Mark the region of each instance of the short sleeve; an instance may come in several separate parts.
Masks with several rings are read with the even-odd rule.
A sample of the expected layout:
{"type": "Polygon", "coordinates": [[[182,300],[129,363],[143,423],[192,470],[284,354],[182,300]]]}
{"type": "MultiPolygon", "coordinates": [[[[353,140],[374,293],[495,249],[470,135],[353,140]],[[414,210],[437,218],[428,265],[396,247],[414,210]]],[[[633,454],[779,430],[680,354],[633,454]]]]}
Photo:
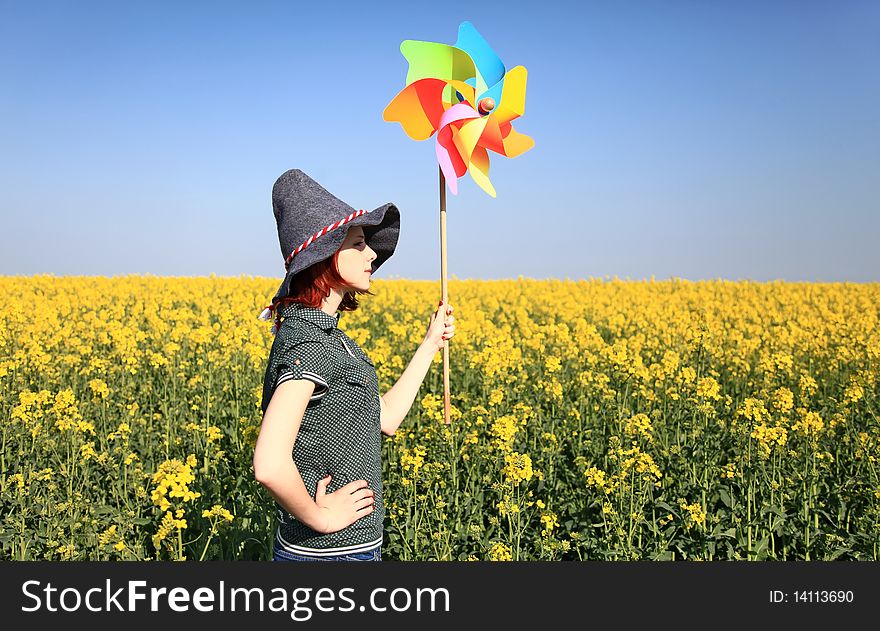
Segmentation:
{"type": "Polygon", "coordinates": [[[306,379],[315,383],[315,389],[309,400],[313,401],[322,398],[327,392],[329,388],[328,383],[330,368],[329,359],[324,345],[316,341],[302,341],[286,349],[279,357],[275,387],[288,380],[306,379]]]}

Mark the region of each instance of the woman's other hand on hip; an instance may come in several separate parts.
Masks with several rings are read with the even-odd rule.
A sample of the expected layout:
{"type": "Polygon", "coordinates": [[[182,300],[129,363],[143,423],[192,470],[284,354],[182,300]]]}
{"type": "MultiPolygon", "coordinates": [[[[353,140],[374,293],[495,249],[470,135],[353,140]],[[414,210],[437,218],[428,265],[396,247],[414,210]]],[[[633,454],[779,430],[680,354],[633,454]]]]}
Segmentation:
{"type": "Polygon", "coordinates": [[[317,482],[315,502],[319,509],[319,518],[316,530],[324,534],[336,532],[345,528],[361,518],[373,512],[374,508],[374,493],[365,480],[359,480],[351,482],[328,494],[325,490],[331,479],[329,475],[323,479],[317,482]]]}

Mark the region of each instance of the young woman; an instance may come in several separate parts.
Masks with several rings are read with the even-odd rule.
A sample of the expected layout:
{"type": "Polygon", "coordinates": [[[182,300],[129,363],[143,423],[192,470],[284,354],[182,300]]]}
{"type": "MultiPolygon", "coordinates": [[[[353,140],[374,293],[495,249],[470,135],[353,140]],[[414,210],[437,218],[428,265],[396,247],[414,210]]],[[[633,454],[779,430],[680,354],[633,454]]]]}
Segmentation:
{"type": "Polygon", "coordinates": [[[381,434],[393,435],[411,406],[436,353],[454,334],[453,307],[441,304],[431,318],[424,339],[398,381],[384,395],[379,392],[375,369],[368,355],[337,326],[342,312],[357,309],[357,294],[369,293],[371,274],[394,253],[399,229],[399,210],[391,203],[370,212],[358,211],[343,203],[298,169],[284,173],[273,187],[273,206],[288,273],[271,305],[260,315],[263,320],[275,311],[274,340],[265,374],[262,406],[263,418],[253,457],[255,477],[274,496],[278,518],[272,560],[380,560],[384,517],[381,471],[381,434]]]}

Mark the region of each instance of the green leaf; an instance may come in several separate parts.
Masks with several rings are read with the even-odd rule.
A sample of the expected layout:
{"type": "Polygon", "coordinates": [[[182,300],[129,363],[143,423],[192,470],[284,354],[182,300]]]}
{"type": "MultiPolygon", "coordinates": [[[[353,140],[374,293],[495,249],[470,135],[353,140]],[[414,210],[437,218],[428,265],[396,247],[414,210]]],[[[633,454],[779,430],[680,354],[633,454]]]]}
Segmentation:
{"type": "Polygon", "coordinates": [[[768,550],[769,542],[769,537],[765,536],[759,541],[755,544],[754,550],[750,551],[750,556],[754,557],[757,560],[762,560],[766,558],[768,550]]]}
{"type": "Polygon", "coordinates": [[[835,560],[843,554],[845,553],[852,552],[852,549],[848,547],[842,547],[837,549],[829,556],[827,560],[831,561],[835,560]]]}
{"type": "Polygon", "coordinates": [[[723,531],[719,530],[722,528],[720,525],[716,527],[716,530],[710,535],[716,538],[725,538],[736,539],[736,528],[729,528],[723,531]]]}

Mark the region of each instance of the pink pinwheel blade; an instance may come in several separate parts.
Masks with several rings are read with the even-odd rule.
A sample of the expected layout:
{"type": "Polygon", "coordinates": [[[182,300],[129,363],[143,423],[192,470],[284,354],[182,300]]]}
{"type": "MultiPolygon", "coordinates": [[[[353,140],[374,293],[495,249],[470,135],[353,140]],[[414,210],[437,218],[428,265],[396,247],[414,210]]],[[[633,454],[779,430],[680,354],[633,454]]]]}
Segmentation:
{"type": "Polygon", "coordinates": [[[467,171],[467,165],[457,149],[455,141],[455,131],[452,126],[454,122],[481,117],[475,109],[464,103],[460,103],[452,106],[444,113],[440,120],[440,128],[437,134],[435,151],[441,168],[453,194],[457,194],[457,179],[467,171]]]}
{"type": "Polygon", "coordinates": [[[437,133],[435,147],[436,156],[442,172],[452,193],[457,195],[457,179],[467,171],[467,165],[463,162],[454,142],[454,129],[451,125],[441,128],[437,133]]]}

